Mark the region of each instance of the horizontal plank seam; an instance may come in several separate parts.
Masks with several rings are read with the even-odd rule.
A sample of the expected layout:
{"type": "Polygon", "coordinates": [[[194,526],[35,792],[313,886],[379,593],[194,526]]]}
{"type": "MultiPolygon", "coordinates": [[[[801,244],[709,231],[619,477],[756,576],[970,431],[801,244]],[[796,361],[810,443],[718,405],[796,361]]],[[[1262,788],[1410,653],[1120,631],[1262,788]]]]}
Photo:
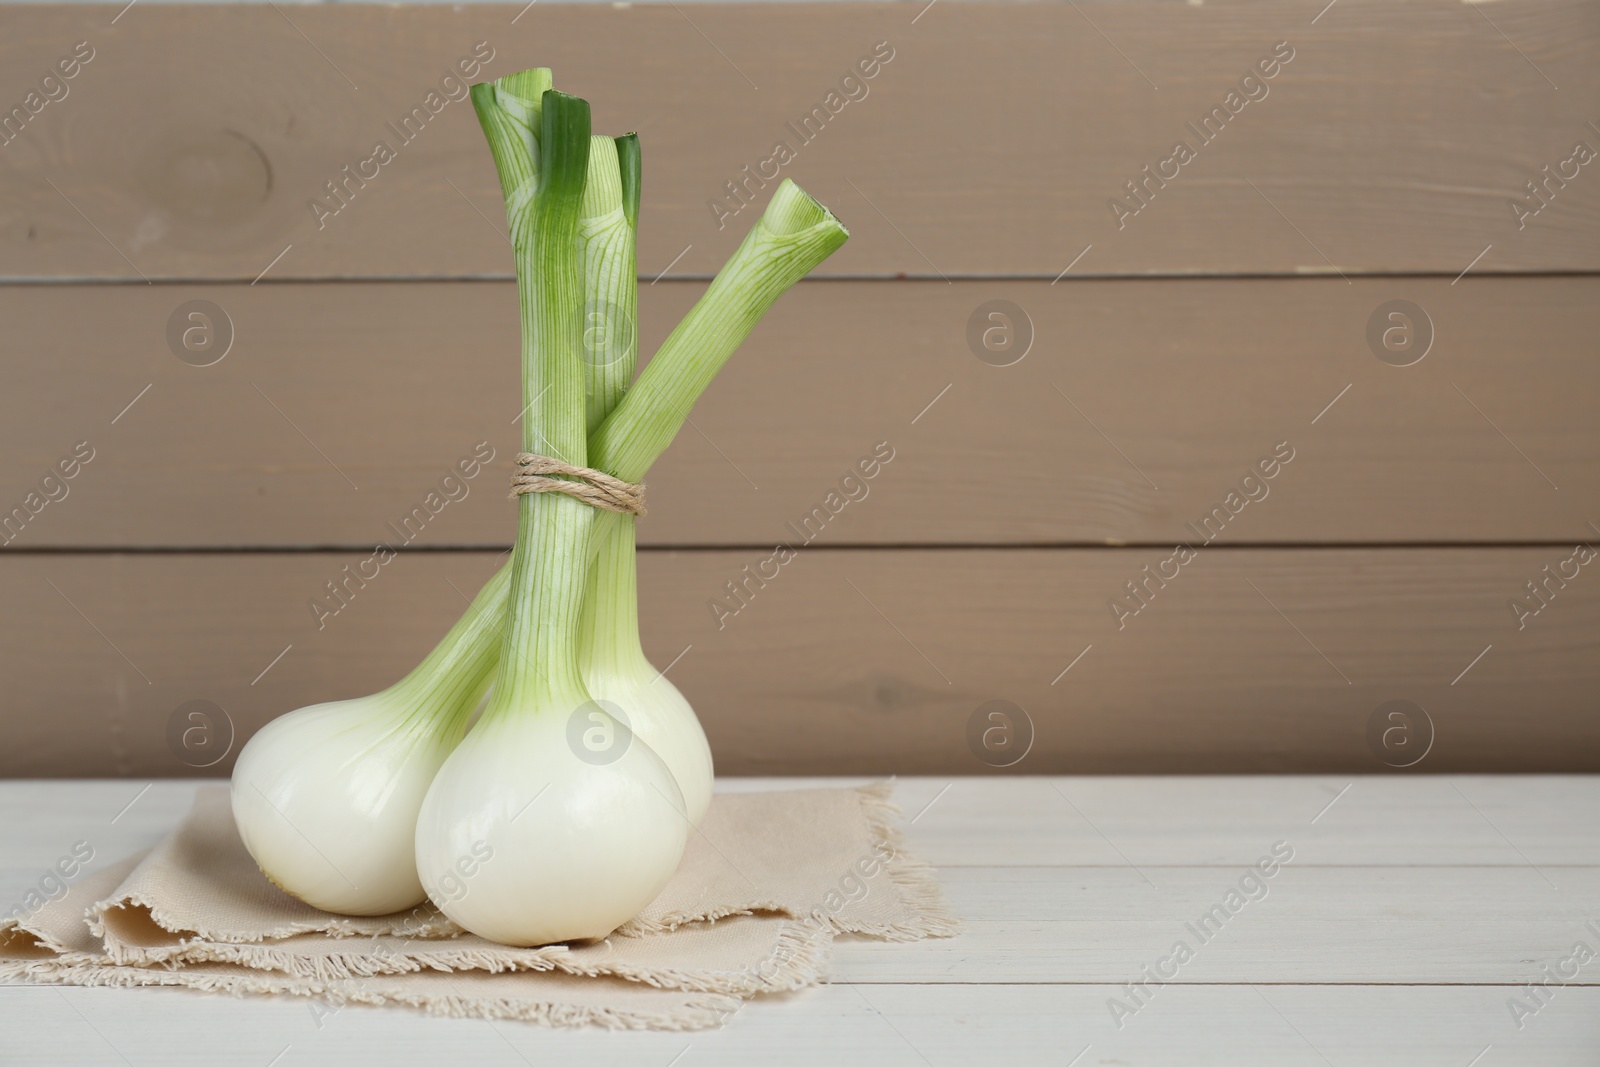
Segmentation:
{"type": "MultiPolygon", "coordinates": [[[[394,275],[292,275],[255,279],[245,276],[160,276],[148,278],[117,276],[62,276],[0,275],[0,286],[191,286],[198,285],[275,287],[314,284],[365,284],[512,283],[516,276],[508,273],[479,273],[394,275]]],[[[945,275],[899,273],[851,274],[828,274],[807,276],[799,284],[807,285],[862,282],[947,284],[951,282],[1039,282],[1069,284],[1097,281],[1289,280],[1307,282],[1342,280],[1335,272],[1236,272],[1196,270],[1129,273],[1078,273],[1058,279],[1049,273],[952,273],[945,275]]],[[[1465,281],[1501,278],[1559,278],[1600,276],[1600,269],[1478,270],[1465,281]]],[[[1439,279],[1459,277],[1455,271],[1403,271],[1349,270],[1347,276],[1377,279],[1439,279]]],[[[661,275],[640,275],[638,280],[647,283],[708,283],[715,276],[706,272],[661,275]]]]}
{"type": "MultiPolygon", "coordinates": [[[[1248,982],[1194,981],[1171,979],[1160,984],[1172,986],[1213,987],[1247,989],[1253,986],[1354,987],[1418,987],[1422,988],[1461,987],[1522,990],[1529,983],[1512,981],[1396,981],[1390,982],[1353,980],[1349,981],[1311,980],[1298,981],[1263,979],[1248,982]]],[[[1005,980],[987,981],[969,978],[952,982],[859,979],[848,981],[833,977],[828,984],[838,986],[930,986],[949,987],[972,986],[1060,986],[1121,988],[1118,982],[1105,980],[1005,980]]],[[[1565,982],[1562,987],[1600,988],[1600,983],[1573,981],[1565,982]]]]}
{"type": "MultiPolygon", "coordinates": [[[[1527,982],[1501,981],[1378,982],[1374,981],[1298,981],[1261,979],[1248,982],[1185,981],[1169,980],[1164,985],[1248,990],[1253,987],[1366,988],[1476,988],[1518,990],[1526,988],[1527,982]]],[[[944,989],[999,987],[1075,987],[1120,989],[1122,984],[1109,980],[1092,981],[1010,980],[987,981],[969,978],[946,982],[897,979],[867,979],[846,980],[834,977],[827,982],[828,986],[889,988],[904,987],[936,987],[944,989]]],[[[10,989],[53,990],[60,986],[49,984],[21,982],[0,989],[0,996],[10,989]]],[[[1570,981],[1561,987],[1600,988],[1593,983],[1570,981]]],[[[906,1018],[916,1012],[894,1012],[895,1018],[906,1018]]]]}
{"type": "MultiPolygon", "coordinates": [[[[1254,926],[1282,927],[1310,925],[1361,925],[1390,926],[1452,925],[1540,926],[1583,921],[1580,917],[1568,915],[1547,915],[1531,918],[1484,917],[1469,919],[1451,917],[1431,918],[1396,918],[1377,916],[1353,916],[1341,918],[1336,916],[1303,915],[1293,918],[1257,917],[1254,926]]],[[[1046,916],[1014,915],[1002,918],[976,917],[970,914],[961,916],[966,926],[1011,926],[1020,924],[1062,926],[1081,925],[1099,927],[1103,926],[1144,925],[1181,921],[1185,917],[1157,914],[1144,918],[1123,918],[1099,916],[1089,916],[1078,918],[1058,918],[1046,916]]]]}
{"type": "MultiPolygon", "coordinates": [[[[1463,870],[1532,870],[1526,862],[1509,861],[1502,863],[1479,862],[1471,863],[1294,863],[1294,870],[1311,869],[1363,871],[1370,870],[1417,870],[1440,869],[1463,870]]],[[[999,872],[1018,870],[1112,870],[1133,871],[1127,864],[1008,864],[937,862],[930,864],[940,870],[987,870],[999,872]]],[[[1237,868],[1244,860],[1230,862],[1222,861],[1214,863],[1140,863],[1139,870],[1225,870],[1237,868]]],[[[1547,863],[1540,864],[1540,869],[1579,870],[1600,871],[1600,863],[1547,863]]]]}
{"type": "MultiPolygon", "coordinates": [[[[1531,870],[1526,863],[1419,863],[1405,864],[1357,863],[1347,864],[1325,863],[1302,863],[1297,861],[1293,865],[1294,870],[1310,869],[1363,871],[1374,870],[1431,870],[1435,869],[1496,871],[1511,870],[1531,870]]],[[[1124,864],[980,864],[945,862],[929,862],[938,871],[963,871],[986,870],[995,872],[1041,870],[1132,870],[1124,864]]],[[[1191,870],[1199,872],[1237,869],[1248,861],[1241,860],[1235,862],[1172,864],[1140,863],[1140,870],[1191,870]]],[[[1564,864],[1542,863],[1539,869],[1571,871],[1600,871],[1600,864],[1564,864]]],[[[0,877],[16,877],[39,873],[35,868],[0,867],[0,877]]],[[[58,783],[82,779],[32,779],[36,781],[58,783]]],[[[228,777],[207,780],[211,785],[228,783],[228,777]]],[[[128,778],[119,781],[137,781],[142,779],[128,778]]]]}
{"type": "MultiPolygon", "coordinates": [[[[0,559],[7,555],[213,555],[236,554],[271,555],[342,554],[370,552],[371,542],[344,544],[274,545],[126,545],[0,546],[0,559]]],[[[1184,542],[1175,539],[1108,544],[1099,542],[841,542],[806,546],[806,552],[915,551],[1136,551],[1163,550],[1184,542]]],[[[1574,540],[1557,538],[1538,540],[1465,541],[1432,542],[1412,541],[1265,542],[1243,541],[1207,545],[1210,551],[1457,550],[1569,548],[1574,540]]],[[[639,544],[640,553],[767,552],[774,542],[742,542],[738,543],[639,544]]],[[[390,546],[398,554],[472,554],[509,552],[511,542],[390,546]]]]}

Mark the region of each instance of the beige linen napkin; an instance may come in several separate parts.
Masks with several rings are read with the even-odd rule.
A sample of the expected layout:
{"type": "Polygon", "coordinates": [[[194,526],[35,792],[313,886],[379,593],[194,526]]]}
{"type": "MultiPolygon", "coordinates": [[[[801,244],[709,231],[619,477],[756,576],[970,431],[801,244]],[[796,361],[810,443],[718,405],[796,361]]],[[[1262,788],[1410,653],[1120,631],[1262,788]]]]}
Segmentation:
{"type": "Polygon", "coordinates": [[[0,980],[122,985],[180,985],[227,992],[317,996],[336,1003],[399,1003],[446,1015],[520,1019],[547,1024],[676,1029],[716,1026],[751,995],[802,988],[823,981],[829,944],[836,931],[897,941],[952,934],[955,928],[929,868],[904,855],[886,783],[860,789],[717,795],[672,882],[642,915],[604,941],[519,950],[466,934],[429,906],[390,916],[350,917],[318,911],[275,888],[256,868],[235,831],[225,786],[203,786],[187,819],[156,848],[85,877],[64,899],[0,925],[0,980]]]}
{"type": "Polygon", "coordinates": [[[140,854],[83,877],[62,900],[51,902],[25,918],[0,924],[0,982],[100,986],[175,986],[236,995],[257,994],[314,997],[339,1005],[350,1003],[409,1005],[439,1015],[516,1019],[550,1025],[598,1025],[616,1029],[699,1029],[717,1026],[739,1008],[742,1000],[734,996],[665,990],[612,978],[582,978],[548,972],[466,973],[424,972],[324,981],[230,963],[207,962],[147,967],[114,964],[86,920],[83,901],[112,895],[145,856],[140,854]]]}

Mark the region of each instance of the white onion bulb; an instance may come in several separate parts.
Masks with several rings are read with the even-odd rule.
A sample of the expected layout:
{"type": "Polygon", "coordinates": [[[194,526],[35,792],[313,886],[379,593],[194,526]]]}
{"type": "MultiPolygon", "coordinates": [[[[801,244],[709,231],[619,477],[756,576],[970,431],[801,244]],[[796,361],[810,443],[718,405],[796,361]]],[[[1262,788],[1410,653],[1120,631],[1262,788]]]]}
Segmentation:
{"type": "Polygon", "coordinates": [[[682,794],[688,819],[697,827],[710,805],[714,780],[711,749],[693,709],[676,687],[644,660],[642,670],[627,671],[597,669],[585,664],[584,684],[596,700],[614,712],[620,710],[635,737],[650,746],[670,770],[682,794]]]}
{"type": "Polygon", "coordinates": [[[254,735],[240,754],[234,773],[231,802],[242,841],[263,872],[281,888],[319,909],[355,915],[382,915],[412,907],[425,899],[411,849],[416,815],[430,782],[450,750],[423,725],[406,721],[415,711],[381,696],[316,705],[279,717],[254,735]]]}
{"type": "Polygon", "coordinates": [[[492,578],[438,646],[402,681],[377,695],[304,707],[275,719],[250,738],[235,763],[231,793],[233,813],[243,843],[265,875],[283,890],[322,910],[357,915],[383,915],[413,907],[426,898],[414,864],[416,816],[433,777],[460,738],[489,685],[497,659],[498,631],[510,576],[504,570],[492,578]]]}
{"type": "Polygon", "coordinates": [[[553,706],[483,719],[444,763],[423,801],[416,828],[416,865],[430,899],[450,919],[475,934],[509,945],[526,946],[604,937],[641,911],[669,881],[681,858],[690,827],[676,781],[666,765],[651,748],[591,702],[575,719],[553,706]],[[569,743],[569,736],[592,730],[608,733],[610,743],[603,753],[569,743]]]}
{"type": "Polygon", "coordinates": [[[639,635],[637,580],[636,529],[634,519],[610,514],[596,518],[596,537],[602,540],[589,572],[580,639],[579,665],[585,690],[630,727],[634,735],[654,749],[671,771],[681,791],[691,823],[697,826],[710,805],[714,776],[711,748],[693,709],[677,688],[645,658],[639,635]]]}

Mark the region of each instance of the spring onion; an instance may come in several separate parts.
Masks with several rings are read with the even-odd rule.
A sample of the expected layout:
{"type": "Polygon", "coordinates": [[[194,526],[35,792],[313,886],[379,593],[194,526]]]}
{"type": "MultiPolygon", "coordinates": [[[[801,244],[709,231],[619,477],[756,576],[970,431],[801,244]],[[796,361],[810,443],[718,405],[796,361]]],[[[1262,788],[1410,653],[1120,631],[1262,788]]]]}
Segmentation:
{"type": "MultiPolygon", "coordinates": [[[[427,898],[467,930],[507,943],[526,945],[604,936],[644,908],[675,870],[688,834],[710,803],[711,749],[688,702],[645,658],[638,634],[635,519],[552,492],[520,496],[514,554],[434,652],[402,682],[372,697],[303,709],[268,724],[241,753],[232,791],[242,838],[263,870],[282,887],[319,907],[364,915],[399,910],[427,898]],[[492,676],[489,702],[471,731],[461,737],[492,676]],[[596,735],[608,742],[597,753],[587,743],[596,735]]],[[[524,449],[637,482],[680,430],[695,400],[775,300],[844,242],[848,235],[828,211],[786,180],[742,245],[635,382],[639,171],[638,139],[592,137],[587,103],[553,90],[549,71],[537,68],[473,87],[472,96],[500,179],[513,245],[522,323],[524,449]]]]}
{"type": "MultiPolygon", "coordinates": [[[[604,936],[637,912],[664,887],[681,858],[689,827],[680,790],[663,760],[644,743],[626,743],[615,759],[590,762],[569,746],[569,720],[598,720],[614,736],[625,730],[596,705],[584,686],[578,664],[578,637],[596,509],[563,493],[520,496],[518,537],[513,551],[508,624],[492,696],[479,721],[441,767],[423,800],[416,829],[416,865],[435,905],[463,928],[501,943],[528,945],[604,936]],[[453,896],[433,888],[467,863],[475,876],[466,892],[453,896]],[[480,866],[471,860],[481,852],[494,857],[480,866]]],[[[588,463],[582,353],[584,284],[577,238],[591,150],[588,104],[549,88],[536,102],[505,85],[472,93],[493,151],[508,197],[523,325],[523,448],[581,467],[588,463]]]]}
{"type": "Polygon", "coordinates": [[[497,662],[497,643],[510,575],[503,571],[490,580],[439,645],[401,681],[372,696],[315,705],[280,716],[253,735],[238,757],[232,778],[231,803],[242,841],[263,872],[281,888],[320,909],[353,915],[381,915],[413,907],[425,898],[413,858],[416,815],[434,775],[465,732],[469,717],[487,690],[497,662]]]}

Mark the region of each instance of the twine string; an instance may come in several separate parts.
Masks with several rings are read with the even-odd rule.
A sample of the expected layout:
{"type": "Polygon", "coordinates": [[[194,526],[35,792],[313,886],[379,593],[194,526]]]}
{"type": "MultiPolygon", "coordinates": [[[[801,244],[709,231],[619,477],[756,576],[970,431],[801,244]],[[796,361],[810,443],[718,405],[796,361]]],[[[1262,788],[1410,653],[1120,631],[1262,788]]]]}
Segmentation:
{"type": "Polygon", "coordinates": [[[643,485],[627,482],[599,470],[568,464],[548,456],[523,452],[516,456],[518,468],[512,478],[512,495],[555,492],[571,496],[591,506],[638,517],[646,514],[643,485]]]}

